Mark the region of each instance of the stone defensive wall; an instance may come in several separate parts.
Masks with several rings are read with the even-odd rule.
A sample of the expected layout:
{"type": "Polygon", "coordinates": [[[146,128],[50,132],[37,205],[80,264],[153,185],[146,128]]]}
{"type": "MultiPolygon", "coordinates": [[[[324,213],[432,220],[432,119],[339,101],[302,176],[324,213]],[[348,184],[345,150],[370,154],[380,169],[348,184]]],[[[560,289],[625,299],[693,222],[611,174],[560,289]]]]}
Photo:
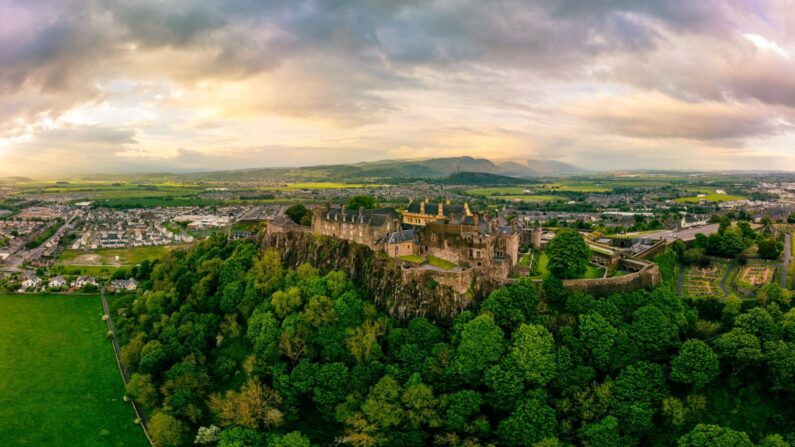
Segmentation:
{"type": "MultiPolygon", "coordinates": [[[[410,267],[408,263],[374,252],[367,246],[336,238],[300,231],[269,234],[265,231],[258,236],[260,247],[276,249],[284,265],[293,268],[305,263],[311,264],[324,274],[334,270],[345,272],[357,286],[371,295],[375,303],[393,317],[403,319],[423,316],[439,321],[451,321],[460,312],[483,300],[495,289],[514,282],[514,278],[507,279],[509,270],[501,265],[447,270],[425,267],[410,267]]],[[[570,280],[562,281],[567,290],[599,296],[603,296],[618,292],[626,292],[655,287],[662,283],[658,265],[649,262],[630,259],[621,259],[628,264],[624,266],[634,272],[618,277],[570,280]]]]}
{"type": "Polygon", "coordinates": [[[596,296],[604,296],[616,293],[630,292],[646,288],[653,288],[659,286],[662,282],[661,276],[657,264],[649,263],[638,271],[621,276],[604,278],[588,279],[575,279],[563,281],[564,287],[571,292],[579,292],[596,296]]]}

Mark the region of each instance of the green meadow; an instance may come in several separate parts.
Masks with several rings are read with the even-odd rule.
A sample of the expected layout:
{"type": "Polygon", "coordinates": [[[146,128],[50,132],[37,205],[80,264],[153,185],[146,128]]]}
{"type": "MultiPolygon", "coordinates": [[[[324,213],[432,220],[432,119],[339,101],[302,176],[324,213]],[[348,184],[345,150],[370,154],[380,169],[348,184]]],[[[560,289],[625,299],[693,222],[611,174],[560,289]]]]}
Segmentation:
{"type": "Polygon", "coordinates": [[[140,426],[134,423],[135,414],[130,404],[123,401],[124,387],[107,334],[107,325],[102,320],[102,306],[98,295],[0,295],[0,446],[93,447],[147,447],[148,443],[140,426]]]}

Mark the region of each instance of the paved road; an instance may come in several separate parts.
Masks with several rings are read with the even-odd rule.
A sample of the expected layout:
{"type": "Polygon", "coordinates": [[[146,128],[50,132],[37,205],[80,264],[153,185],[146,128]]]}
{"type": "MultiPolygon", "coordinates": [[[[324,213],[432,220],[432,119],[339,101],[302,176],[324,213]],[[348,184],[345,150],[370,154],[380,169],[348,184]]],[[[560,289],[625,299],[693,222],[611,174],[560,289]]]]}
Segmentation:
{"type": "Polygon", "coordinates": [[[787,288],[787,275],[788,267],[791,261],[791,233],[785,233],[784,251],[782,267],[781,266],[780,285],[781,288],[787,288]]]}
{"type": "Polygon", "coordinates": [[[669,243],[671,243],[678,239],[688,242],[694,240],[697,233],[701,233],[707,236],[718,231],[719,224],[711,224],[682,230],[662,230],[655,232],[645,234],[640,237],[652,239],[658,239],[663,238],[669,243]]]}

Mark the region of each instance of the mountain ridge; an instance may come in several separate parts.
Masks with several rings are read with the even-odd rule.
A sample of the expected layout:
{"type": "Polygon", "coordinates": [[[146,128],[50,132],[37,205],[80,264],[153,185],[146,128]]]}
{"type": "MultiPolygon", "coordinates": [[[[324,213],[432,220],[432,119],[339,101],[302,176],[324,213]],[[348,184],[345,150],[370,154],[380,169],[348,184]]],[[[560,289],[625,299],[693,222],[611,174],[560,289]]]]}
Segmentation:
{"type": "Polygon", "coordinates": [[[176,174],[180,177],[207,180],[232,181],[248,181],[261,180],[265,177],[276,177],[288,180],[299,178],[306,180],[335,180],[356,178],[367,179],[390,178],[442,178],[461,172],[482,173],[521,178],[528,178],[551,175],[579,174],[587,171],[573,165],[555,160],[528,160],[495,162],[487,159],[468,156],[444,157],[413,160],[399,159],[389,159],[351,164],[323,165],[287,168],[256,168],[176,174]]]}

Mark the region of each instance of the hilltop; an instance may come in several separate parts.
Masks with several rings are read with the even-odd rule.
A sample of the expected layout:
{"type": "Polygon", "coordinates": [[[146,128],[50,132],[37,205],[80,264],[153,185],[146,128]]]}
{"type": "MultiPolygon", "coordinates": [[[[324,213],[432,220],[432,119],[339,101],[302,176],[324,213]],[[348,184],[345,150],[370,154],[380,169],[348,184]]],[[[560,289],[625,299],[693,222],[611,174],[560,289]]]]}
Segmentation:
{"type": "Polygon", "coordinates": [[[555,175],[575,174],[585,172],[570,164],[552,160],[531,160],[496,162],[486,159],[463,156],[417,160],[387,160],[349,164],[316,166],[289,168],[261,168],[194,173],[177,175],[179,177],[207,181],[256,181],[277,178],[287,181],[366,179],[410,178],[417,179],[434,179],[443,178],[461,172],[490,174],[521,178],[555,175]]]}

